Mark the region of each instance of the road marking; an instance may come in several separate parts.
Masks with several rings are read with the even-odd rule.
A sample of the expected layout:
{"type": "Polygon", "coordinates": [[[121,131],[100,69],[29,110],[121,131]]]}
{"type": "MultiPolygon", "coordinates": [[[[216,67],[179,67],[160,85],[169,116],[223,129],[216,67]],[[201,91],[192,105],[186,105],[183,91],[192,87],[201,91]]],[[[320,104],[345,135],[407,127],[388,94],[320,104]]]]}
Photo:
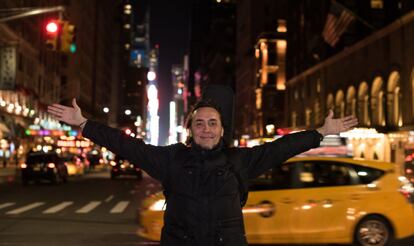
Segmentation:
{"type": "Polygon", "coordinates": [[[6,214],[19,214],[24,212],[35,208],[41,206],[45,204],[44,202],[37,202],[30,204],[26,206],[22,207],[6,212],[6,214]]]}
{"type": "Polygon", "coordinates": [[[0,204],[0,209],[1,209],[11,206],[15,204],[14,202],[10,202],[8,203],[0,204]]]}
{"type": "Polygon", "coordinates": [[[105,202],[107,202],[111,201],[114,197],[115,196],[111,195],[109,197],[105,199],[105,202]]]}
{"type": "Polygon", "coordinates": [[[99,201],[92,201],[88,203],[88,204],[76,211],[76,213],[87,213],[94,209],[102,203],[99,201]]]}
{"type": "Polygon", "coordinates": [[[64,201],[66,202],[61,202],[61,203],[49,208],[50,209],[48,209],[42,212],[45,214],[49,214],[56,213],[59,211],[60,211],[73,204],[73,202],[69,201],[64,201]]]}
{"type": "Polygon", "coordinates": [[[129,201],[122,201],[118,202],[111,210],[110,213],[122,213],[127,207],[129,203],[129,201]]]}

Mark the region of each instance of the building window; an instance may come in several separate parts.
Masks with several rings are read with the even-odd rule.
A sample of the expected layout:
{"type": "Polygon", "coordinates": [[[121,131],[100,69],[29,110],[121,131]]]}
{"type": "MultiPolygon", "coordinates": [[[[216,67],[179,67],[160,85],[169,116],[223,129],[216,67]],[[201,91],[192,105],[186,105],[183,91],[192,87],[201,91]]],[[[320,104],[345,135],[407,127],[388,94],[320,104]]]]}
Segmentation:
{"type": "Polygon", "coordinates": [[[390,74],[387,87],[387,124],[391,126],[403,126],[402,112],[401,103],[400,98],[401,100],[400,80],[400,76],[398,72],[395,71],[390,74]]]}
{"type": "Polygon", "coordinates": [[[381,126],[385,126],[385,109],[384,105],[385,101],[383,87],[383,82],[382,78],[378,77],[377,76],[374,80],[371,90],[371,101],[372,119],[372,123],[375,125],[381,126]]]}
{"type": "Polygon", "coordinates": [[[335,113],[336,117],[344,117],[345,115],[345,109],[344,94],[342,90],[340,90],[336,93],[335,102],[335,113]]]}
{"type": "Polygon", "coordinates": [[[356,116],[356,91],[354,86],[352,86],[348,88],[346,98],[346,115],[352,115],[356,116]]]}
{"type": "Polygon", "coordinates": [[[328,110],[332,109],[333,111],[334,107],[334,98],[332,93],[329,93],[327,98],[326,105],[326,106],[328,110]]]}
{"type": "Polygon", "coordinates": [[[321,81],[322,80],[318,79],[316,85],[316,90],[318,94],[321,92],[321,81]]]}
{"type": "Polygon", "coordinates": [[[308,127],[312,126],[311,125],[312,113],[312,109],[308,107],[306,107],[305,110],[305,125],[308,127]]]}
{"type": "Polygon", "coordinates": [[[362,82],[359,87],[358,92],[358,121],[364,126],[370,126],[369,110],[369,106],[368,104],[369,100],[368,89],[368,85],[366,82],[362,82]]]}
{"type": "Polygon", "coordinates": [[[371,0],[370,3],[372,9],[383,9],[383,4],[384,6],[383,0],[371,0]]]}
{"type": "Polygon", "coordinates": [[[297,125],[297,115],[296,111],[293,111],[291,115],[291,123],[293,124],[291,124],[294,129],[297,125]]]}
{"type": "Polygon", "coordinates": [[[320,104],[319,99],[316,99],[314,103],[314,122],[316,126],[320,125],[322,122],[321,108],[320,104]]]}

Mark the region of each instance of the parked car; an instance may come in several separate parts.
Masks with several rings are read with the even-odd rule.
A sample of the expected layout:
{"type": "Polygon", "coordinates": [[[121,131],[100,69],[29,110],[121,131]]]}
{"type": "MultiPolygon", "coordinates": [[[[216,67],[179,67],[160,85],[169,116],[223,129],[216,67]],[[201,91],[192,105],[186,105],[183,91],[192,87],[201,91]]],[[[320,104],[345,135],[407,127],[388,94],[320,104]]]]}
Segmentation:
{"type": "Polygon", "coordinates": [[[115,160],[110,161],[111,169],[111,179],[115,179],[119,176],[129,175],[130,176],[136,176],[138,180],[143,178],[142,170],[132,163],[122,157],[118,155],[116,155],[114,159],[115,160]]]}
{"type": "MultiPolygon", "coordinates": [[[[346,158],[320,157],[301,157],[291,159],[282,165],[271,170],[251,182],[250,193],[243,211],[247,240],[252,244],[319,244],[327,243],[352,244],[366,246],[382,246],[387,245],[394,240],[414,235],[413,185],[406,178],[397,172],[394,164],[385,162],[346,158]]],[[[163,222],[164,198],[161,192],[144,200],[139,210],[140,236],[152,240],[159,240],[163,222]]]]}
{"type": "Polygon", "coordinates": [[[46,180],[56,184],[67,181],[68,172],[63,159],[58,156],[56,152],[43,152],[34,152],[28,153],[26,157],[26,161],[20,165],[22,182],[25,186],[31,181],[41,181],[46,180]]]}
{"type": "Polygon", "coordinates": [[[64,163],[66,166],[68,171],[68,175],[70,176],[79,175],[83,175],[85,171],[85,167],[84,163],[81,158],[81,157],[71,153],[64,153],[62,157],[64,159],[64,163]]]}

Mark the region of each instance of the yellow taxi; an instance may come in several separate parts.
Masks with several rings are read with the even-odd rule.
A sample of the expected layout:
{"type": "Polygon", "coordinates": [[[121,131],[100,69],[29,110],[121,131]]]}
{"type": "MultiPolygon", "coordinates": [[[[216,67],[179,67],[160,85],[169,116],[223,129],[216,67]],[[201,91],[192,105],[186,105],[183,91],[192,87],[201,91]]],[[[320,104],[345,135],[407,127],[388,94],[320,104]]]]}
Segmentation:
{"type": "MultiPolygon", "coordinates": [[[[289,160],[282,165],[269,171],[251,182],[249,197],[243,211],[247,239],[250,244],[279,244],[340,243],[367,246],[384,246],[394,240],[414,235],[414,221],[413,186],[405,177],[400,175],[394,164],[385,162],[346,158],[328,157],[297,157],[289,160]]],[[[165,202],[161,192],[143,200],[139,213],[140,223],[139,235],[145,238],[158,241],[163,223],[163,213],[165,202]]]]}
{"type": "Polygon", "coordinates": [[[66,153],[61,157],[64,159],[64,163],[66,166],[68,171],[68,175],[70,176],[79,175],[83,175],[85,171],[85,167],[80,157],[71,153],[66,153]]]}

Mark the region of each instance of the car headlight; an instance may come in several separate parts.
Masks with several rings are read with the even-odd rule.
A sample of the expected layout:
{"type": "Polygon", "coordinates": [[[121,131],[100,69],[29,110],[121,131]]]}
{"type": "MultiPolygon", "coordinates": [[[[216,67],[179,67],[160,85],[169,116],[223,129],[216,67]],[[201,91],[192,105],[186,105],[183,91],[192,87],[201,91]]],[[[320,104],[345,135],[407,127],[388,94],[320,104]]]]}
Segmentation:
{"type": "Polygon", "coordinates": [[[161,199],[159,200],[158,200],[152,204],[149,208],[149,210],[154,211],[164,211],[165,209],[165,199],[161,199]]]}

